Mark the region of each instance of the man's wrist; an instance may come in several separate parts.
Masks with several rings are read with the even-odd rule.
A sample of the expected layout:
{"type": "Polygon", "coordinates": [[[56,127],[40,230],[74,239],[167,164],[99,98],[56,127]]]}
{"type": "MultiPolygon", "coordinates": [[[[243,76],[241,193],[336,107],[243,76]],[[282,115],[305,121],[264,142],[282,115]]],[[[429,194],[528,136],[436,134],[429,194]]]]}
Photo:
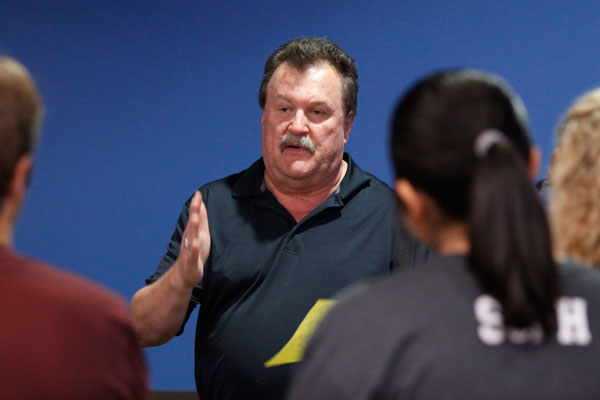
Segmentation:
{"type": "Polygon", "coordinates": [[[194,287],[198,282],[193,279],[190,279],[184,272],[179,260],[177,260],[173,265],[170,272],[171,272],[169,279],[170,289],[182,295],[189,297],[194,287]]]}

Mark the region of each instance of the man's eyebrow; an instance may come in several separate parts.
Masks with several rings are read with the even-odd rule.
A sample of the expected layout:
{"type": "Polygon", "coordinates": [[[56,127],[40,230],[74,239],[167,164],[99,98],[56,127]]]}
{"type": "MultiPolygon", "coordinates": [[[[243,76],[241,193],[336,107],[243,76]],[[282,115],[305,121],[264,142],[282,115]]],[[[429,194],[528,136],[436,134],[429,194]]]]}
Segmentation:
{"type": "MultiPolygon", "coordinates": [[[[309,103],[313,106],[325,106],[329,107],[329,105],[326,101],[320,100],[314,100],[316,101],[312,101],[309,103]]],[[[275,96],[277,100],[281,100],[289,102],[291,102],[291,99],[285,95],[279,94],[275,96]]]]}
{"type": "Polygon", "coordinates": [[[287,101],[289,102],[290,100],[288,97],[280,94],[279,93],[276,97],[277,99],[287,101]]]}

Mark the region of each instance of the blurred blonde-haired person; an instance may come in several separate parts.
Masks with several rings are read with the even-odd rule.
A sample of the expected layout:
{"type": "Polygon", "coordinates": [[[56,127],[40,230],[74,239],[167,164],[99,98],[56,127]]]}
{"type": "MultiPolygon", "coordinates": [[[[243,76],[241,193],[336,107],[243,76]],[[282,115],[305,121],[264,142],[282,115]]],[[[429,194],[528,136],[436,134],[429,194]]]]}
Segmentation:
{"type": "Polygon", "coordinates": [[[589,265],[600,266],[600,87],[585,94],[574,102],[567,112],[557,131],[558,144],[554,152],[550,172],[550,181],[552,189],[552,200],[550,204],[551,222],[555,252],[559,258],[572,258],[589,265]]]}

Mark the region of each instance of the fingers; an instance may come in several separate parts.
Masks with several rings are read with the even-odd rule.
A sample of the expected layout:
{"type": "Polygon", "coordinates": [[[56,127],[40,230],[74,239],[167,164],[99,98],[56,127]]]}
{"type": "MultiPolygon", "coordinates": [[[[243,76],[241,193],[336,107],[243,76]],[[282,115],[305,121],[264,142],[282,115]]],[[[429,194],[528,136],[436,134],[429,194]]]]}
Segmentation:
{"type": "Polygon", "coordinates": [[[190,204],[189,211],[188,220],[187,225],[184,231],[181,244],[183,245],[181,251],[185,249],[189,249],[192,247],[198,236],[198,229],[200,218],[199,214],[200,210],[201,198],[199,191],[197,191],[194,195],[190,204]]]}
{"type": "Polygon", "coordinates": [[[199,223],[197,232],[198,234],[199,258],[198,262],[200,267],[202,268],[208,257],[210,249],[211,241],[208,222],[208,217],[206,207],[202,200],[201,193],[200,196],[200,204],[198,216],[199,218],[199,223]]]}
{"type": "Polygon", "coordinates": [[[189,210],[188,222],[183,234],[179,258],[181,261],[182,273],[186,280],[192,280],[194,284],[201,280],[203,275],[203,267],[204,263],[208,257],[210,246],[210,236],[208,232],[208,224],[206,208],[202,201],[201,193],[198,190],[191,199],[189,210]]]}
{"type": "Polygon", "coordinates": [[[201,195],[198,190],[194,195],[190,204],[188,220],[188,224],[184,233],[184,237],[187,237],[189,245],[197,238],[198,232],[198,226],[200,219],[199,215],[201,202],[201,195]]]}
{"type": "Polygon", "coordinates": [[[199,201],[199,208],[198,212],[199,224],[199,228],[198,233],[208,233],[208,219],[206,207],[202,200],[202,196],[200,192],[197,192],[199,201]]]}

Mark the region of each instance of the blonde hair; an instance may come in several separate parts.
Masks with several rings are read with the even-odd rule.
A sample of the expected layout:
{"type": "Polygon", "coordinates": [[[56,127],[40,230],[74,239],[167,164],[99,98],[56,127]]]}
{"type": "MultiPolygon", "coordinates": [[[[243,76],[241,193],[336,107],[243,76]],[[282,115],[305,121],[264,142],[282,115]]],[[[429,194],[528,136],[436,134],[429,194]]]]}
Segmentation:
{"type": "Polygon", "coordinates": [[[569,108],[563,121],[559,126],[557,133],[558,143],[553,155],[550,171],[550,179],[553,190],[553,200],[550,207],[550,213],[555,251],[558,257],[571,257],[592,265],[600,266],[600,87],[583,95],[569,108]]]}
{"type": "Polygon", "coordinates": [[[33,151],[38,138],[39,126],[43,112],[43,107],[38,92],[32,79],[26,68],[16,60],[0,55],[0,196],[4,195],[8,184],[12,178],[15,166],[20,157],[33,151]]]}

